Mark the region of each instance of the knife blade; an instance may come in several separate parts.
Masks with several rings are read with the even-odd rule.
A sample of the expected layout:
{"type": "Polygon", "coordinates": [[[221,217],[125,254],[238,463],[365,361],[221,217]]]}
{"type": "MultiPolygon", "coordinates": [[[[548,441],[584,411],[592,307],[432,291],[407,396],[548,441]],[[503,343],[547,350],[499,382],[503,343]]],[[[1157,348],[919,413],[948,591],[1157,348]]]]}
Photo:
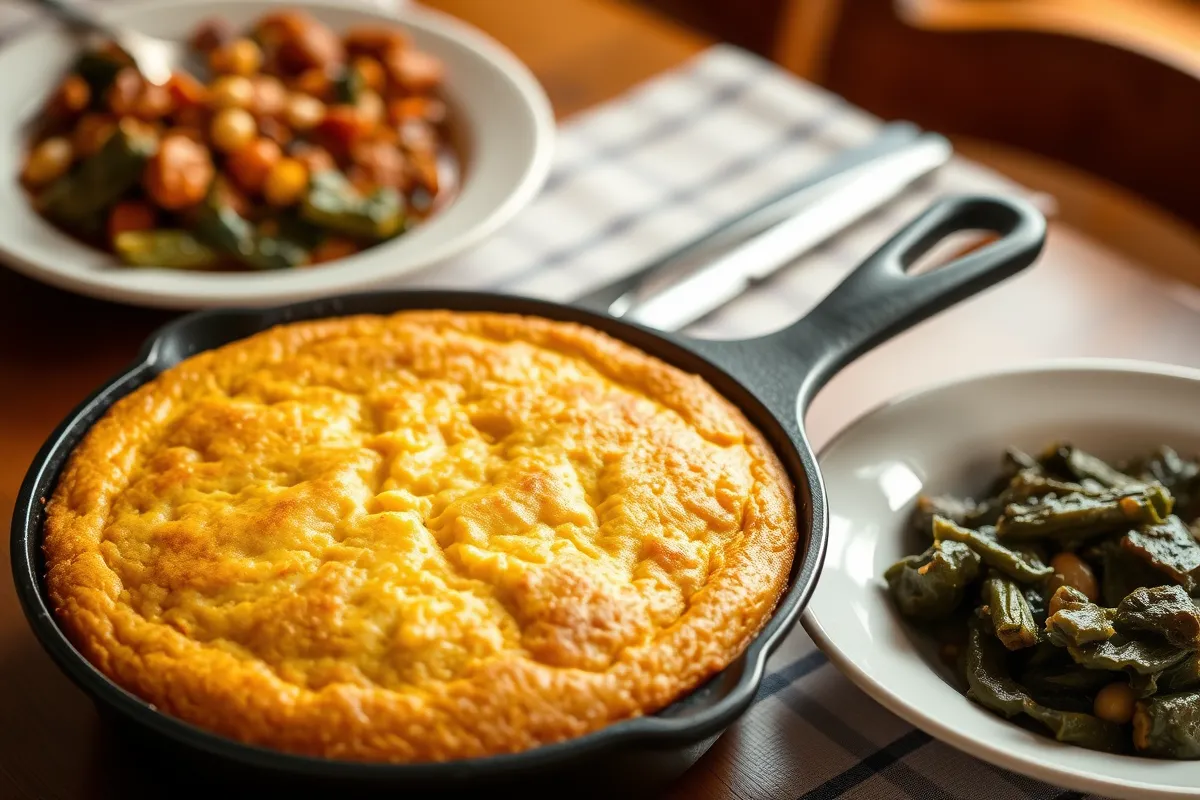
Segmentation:
{"type": "Polygon", "coordinates": [[[663,331],[676,331],[714,311],[743,293],[747,288],[789,264],[901,194],[909,185],[947,163],[954,151],[949,141],[937,134],[925,133],[895,151],[840,174],[815,187],[810,202],[801,210],[696,269],[667,282],[651,280],[615,300],[607,310],[614,316],[663,331]]]}
{"type": "Polygon", "coordinates": [[[603,313],[610,313],[610,307],[621,297],[630,302],[640,295],[648,296],[654,289],[700,266],[712,257],[786,219],[807,205],[843,174],[896,151],[924,133],[919,127],[906,121],[893,121],[884,124],[874,137],[865,143],[837,152],[801,178],[797,183],[716,227],[614,280],[591,289],[573,303],[603,313]]]}

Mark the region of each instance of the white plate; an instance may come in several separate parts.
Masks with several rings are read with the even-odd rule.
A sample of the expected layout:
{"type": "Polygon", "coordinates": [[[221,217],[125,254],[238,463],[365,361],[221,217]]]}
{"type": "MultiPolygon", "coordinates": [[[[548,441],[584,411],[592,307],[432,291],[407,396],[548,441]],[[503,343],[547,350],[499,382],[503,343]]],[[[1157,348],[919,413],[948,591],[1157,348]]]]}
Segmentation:
{"type": "Polygon", "coordinates": [[[838,435],[819,458],[830,499],[830,540],[823,574],[803,620],[805,627],[830,658],[853,682],[890,710],[935,737],[988,762],[1046,781],[1086,792],[1131,799],[1200,797],[1200,762],[1179,762],[1108,755],[1062,744],[1019,727],[969,701],[945,679],[929,644],[911,631],[889,603],[881,573],[900,558],[923,549],[903,528],[918,493],[977,492],[995,475],[1003,449],[1011,444],[1035,452],[1055,439],[1066,439],[1105,458],[1132,456],[1166,443],[1186,454],[1200,453],[1200,371],[1140,362],[1082,360],[995,373],[944,384],[904,397],[866,414],[838,435]]]}
{"type": "Polygon", "coordinates": [[[491,38],[447,15],[409,5],[393,15],[334,0],[158,0],[110,7],[105,16],[163,37],[184,38],[200,20],[217,14],[245,26],[274,7],[300,7],[337,30],[362,23],[401,24],[410,32],[416,45],[443,60],[447,70],[446,92],[460,137],[466,144],[464,179],[459,196],[428,223],[399,238],[346,259],[314,268],[265,273],[204,273],[120,267],[110,256],[82,245],[58,232],[33,211],[17,181],[26,146],[19,138],[18,122],[39,105],[74,58],[75,43],[57,27],[42,27],[0,48],[0,196],[0,257],[13,268],[33,278],[75,292],[133,304],[171,308],[269,305],[376,287],[451,258],[493,233],[535,197],[550,167],[555,125],[552,111],[542,88],[524,65],[491,38]]]}

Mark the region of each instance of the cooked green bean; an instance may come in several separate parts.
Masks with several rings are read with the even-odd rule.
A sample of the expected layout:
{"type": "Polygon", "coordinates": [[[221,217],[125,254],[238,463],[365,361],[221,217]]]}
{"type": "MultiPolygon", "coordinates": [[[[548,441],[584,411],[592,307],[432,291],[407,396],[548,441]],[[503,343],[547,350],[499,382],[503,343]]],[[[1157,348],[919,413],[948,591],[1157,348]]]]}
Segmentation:
{"type": "Polygon", "coordinates": [[[993,629],[1001,642],[1008,650],[1018,650],[1034,646],[1038,643],[1039,637],[1032,611],[1021,587],[1013,581],[1003,577],[994,576],[988,578],[984,583],[983,595],[990,612],[993,629]]]}
{"type": "Polygon", "coordinates": [[[101,229],[104,223],[103,212],[127,191],[141,180],[145,166],[157,149],[157,139],[151,134],[144,133],[131,124],[120,124],[100,150],[80,163],[77,168],[58,179],[39,194],[36,203],[41,212],[60,223],[77,231],[101,229]]]}
{"type": "Polygon", "coordinates": [[[911,529],[922,536],[930,536],[936,518],[940,517],[959,525],[965,525],[968,519],[978,508],[972,501],[943,496],[927,496],[923,495],[918,498],[910,520],[911,529]]]}
{"type": "Polygon", "coordinates": [[[1111,464],[1067,442],[1054,444],[1037,459],[1011,448],[1002,457],[998,477],[977,498],[928,494],[919,499],[909,525],[934,542],[924,553],[901,560],[885,573],[893,602],[903,615],[954,639],[953,631],[968,628],[958,664],[972,700],[1009,719],[1023,715],[1043,725],[1057,740],[1107,752],[1130,752],[1171,759],[1200,759],[1200,463],[1163,446],[1143,459],[1111,464]]]}
{"type": "Polygon", "coordinates": [[[969,625],[969,635],[966,653],[966,677],[969,688],[968,696],[981,704],[1010,718],[1024,712],[1024,704],[1029,698],[1025,690],[1009,675],[1005,662],[1007,651],[991,633],[986,631],[983,624],[978,619],[972,619],[969,625]]]}
{"type": "Polygon", "coordinates": [[[1059,741],[1068,742],[1095,749],[1114,752],[1121,750],[1124,736],[1121,727],[1107,723],[1089,714],[1056,710],[1042,705],[1029,696],[1028,692],[1010,676],[1005,665],[1006,651],[979,620],[971,620],[966,659],[966,676],[969,687],[968,696],[985,706],[1009,718],[1024,714],[1042,723],[1053,732],[1059,741]]]}
{"type": "Polygon", "coordinates": [[[1052,494],[1060,497],[1075,494],[1098,496],[1103,495],[1103,491],[1093,490],[1079,483],[1060,480],[1034,470],[1023,470],[1013,477],[1007,487],[999,496],[1004,506],[1023,502],[1034,497],[1041,497],[1052,494]]]}
{"type": "Polygon", "coordinates": [[[1171,497],[1162,486],[1156,484],[1140,488],[1103,494],[1072,493],[1064,496],[1048,495],[1037,502],[1023,505],[1014,504],[1006,508],[997,525],[998,537],[1002,540],[1018,541],[1065,535],[1100,535],[1116,527],[1143,524],[1160,524],[1170,512],[1171,497]]]}
{"type": "Polygon", "coordinates": [[[202,206],[195,225],[196,237],[206,245],[248,267],[258,270],[288,269],[302,265],[308,260],[309,254],[300,246],[279,237],[260,235],[249,221],[239,215],[231,206],[221,204],[214,196],[202,206]]]}
{"type": "Polygon", "coordinates": [[[1177,665],[1165,671],[1158,680],[1158,686],[1161,691],[1169,693],[1192,689],[1200,688],[1200,654],[1193,653],[1177,665]]]}
{"type": "Polygon", "coordinates": [[[1164,485],[1176,500],[1175,514],[1186,520],[1193,520],[1200,516],[1200,463],[1184,460],[1173,448],[1162,446],[1148,458],[1138,463],[1135,470],[1145,482],[1155,481],[1164,485]]]}
{"type": "Polygon", "coordinates": [[[982,531],[970,530],[940,516],[935,516],[932,525],[934,541],[953,540],[969,546],[979,555],[985,564],[1018,581],[1025,582],[1035,582],[1043,580],[1053,574],[1053,569],[1041,562],[1036,556],[1012,549],[1001,543],[994,536],[982,531]]]}
{"type": "Polygon", "coordinates": [[[1171,516],[1162,523],[1143,525],[1127,532],[1121,540],[1121,546],[1128,551],[1185,588],[1191,594],[1197,587],[1197,578],[1200,573],[1200,546],[1186,525],[1177,517],[1171,516]]]}
{"type": "Polygon", "coordinates": [[[1045,626],[1050,641],[1059,646],[1078,646],[1108,640],[1115,632],[1112,621],[1114,615],[1112,611],[1093,604],[1081,593],[1070,587],[1065,586],[1058,589],[1051,603],[1051,607],[1059,607],[1058,611],[1047,618],[1045,626]]]}
{"type": "Polygon", "coordinates": [[[1092,714],[1062,711],[1040,705],[1031,699],[1027,699],[1023,706],[1024,713],[1040,722],[1052,731],[1058,741],[1078,745],[1086,748],[1105,752],[1116,753],[1122,752],[1126,746],[1126,735],[1122,726],[1100,719],[1092,714]]]}
{"type": "Polygon", "coordinates": [[[404,197],[393,189],[382,188],[367,196],[362,196],[342,174],[333,169],[312,175],[309,189],[301,206],[301,217],[315,225],[353,237],[373,241],[388,239],[402,231],[405,219],[404,197]]]}
{"type": "Polygon", "coordinates": [[[1119,489],[1138,488],[1145,483],[1114,468],[1102,460],[1067,443],[1053,445],[1044,453],[1041,462],[1047,469],[1067,475],[1076,482],[1087,480],[1091,480],[1108,489],[1119,489]]]}
{"type": "Polygon", "coordinates": [[[1200,691],[1168,695],[1163,695],[1139,701],[1136,708],[1133,721],[1133,738],[1135,746],[1140,754],[1175,759],[1200,759],[1200,691]]]}
{"type": "Polygon", "coordinates": [[[120,234],[114,238],[114,249],[123,262],[132,266],[157,267],[180,269],[209,269],[220,260],[217,253],[197,240],[189,231],[161,229],[148,231],[128,231],[120,234]]]}
{"type": "Polygon", "coordinates": [[[1200,612],[1188,594],[1179,586],[1149,587],[1138,588],[1122,600],[1116,610],[1114,624],[1125,633],[1149,632],[1159,634],[1175,647],[1190,650],[1200,650],[1200,612]]]}
{"type": "Polygon", "coordinates": [[[1107,640],[1078,646],[1068,644],[1067,649],[1076,662],[1091,669],[1115,671],[1130,671],[1145,675],[1161,672],[1177,664],[1187,657],[1187,652],[1166,643],[1114,637],[1107,640]]]}
{"type": "Polygon", "coordinates": [[[944,618],[953,613],[962,600],[965,589],[978,575],[981,558],[968,547],[953,541],[937,542],[922,555],[907,558],[891,567],[885,574],[892,597],[904,615],[918,619],[933,620],[944,618]]]}
{"type": "Polygon", "coordinates": [[[1032,692],[1083,695],[1090,706],[1090,697],[1113,681],[1113,675],[1109,672],[1087,669],[1072,662],[1065,664],[1048,665],[1032,667],[1020,673],[1020,682],[1032,692]]]}

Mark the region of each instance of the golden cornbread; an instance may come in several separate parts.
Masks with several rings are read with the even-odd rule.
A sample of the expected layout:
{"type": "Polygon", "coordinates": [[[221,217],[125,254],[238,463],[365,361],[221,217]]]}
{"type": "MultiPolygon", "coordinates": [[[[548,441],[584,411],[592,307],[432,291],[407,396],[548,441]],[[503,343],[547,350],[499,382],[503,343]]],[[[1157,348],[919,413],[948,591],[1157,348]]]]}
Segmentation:
{"type": "Polygon", "coordinates": [[[286,751],[343,759],[401,762],[445,760],[513,752],[584,734],[621,719],[654,712],[693,689],[740,654],[769,617],[787,581],[797,537],[793,486],[763,436],[706,382],[588,327],[517,315],[420,311],[289,324],[192,357],[116,403],[75,450],[48,505],[45,543],[50,597],[67,634],[84,655],[112,680],[174,716],[239,740],[286,751]]]}

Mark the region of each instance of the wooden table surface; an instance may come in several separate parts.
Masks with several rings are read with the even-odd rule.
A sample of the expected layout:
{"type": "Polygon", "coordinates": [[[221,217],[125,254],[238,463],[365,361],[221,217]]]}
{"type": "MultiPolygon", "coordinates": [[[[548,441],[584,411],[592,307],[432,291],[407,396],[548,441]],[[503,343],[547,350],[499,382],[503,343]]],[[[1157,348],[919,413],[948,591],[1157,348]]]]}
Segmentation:
{"type": "MultiPolygon", "coordinates": [[[[981,369],[1055,356],[1113,356],[1159,360],[1200,366],[1200,304],[1193,301],[1194,290],[1154,277],[1137,258],[1119,254],[1076,228],[1056,222],[1042,263],[1024,276],[916,328],[860,360],[836,379],[815,402],[808,421],[818,445],[852,417],[894,394],[934,380],[981,369]]],[[[69,295],[0,269],[0,505],[0,517],[8,520],[22,475],[45,437],[69,410],[134,356],[143,337],[174,314],[119,306],[69,295]]],[[[7,547],[0,554],[0,798],[70,798],[163,796],[137,760],[99,719],[89,701],[58,672],[27,629],[11,585],[7,547]]],[[[538,74],[561,118],[608,99],[702,50],[709,42],[663,20],[612,0],[524,0],[518,5],[491,0],[425,0],[428,4],[473,22],[508,46],[538,74]]],[[[672,794],[681,797],[720,797],[752,784],[751,766],[762,751],[748,734],[723,738],[672,794]]],[[[1200,264],[1200,252],[1187,240],[1183,259],[1200,264]]]]}

